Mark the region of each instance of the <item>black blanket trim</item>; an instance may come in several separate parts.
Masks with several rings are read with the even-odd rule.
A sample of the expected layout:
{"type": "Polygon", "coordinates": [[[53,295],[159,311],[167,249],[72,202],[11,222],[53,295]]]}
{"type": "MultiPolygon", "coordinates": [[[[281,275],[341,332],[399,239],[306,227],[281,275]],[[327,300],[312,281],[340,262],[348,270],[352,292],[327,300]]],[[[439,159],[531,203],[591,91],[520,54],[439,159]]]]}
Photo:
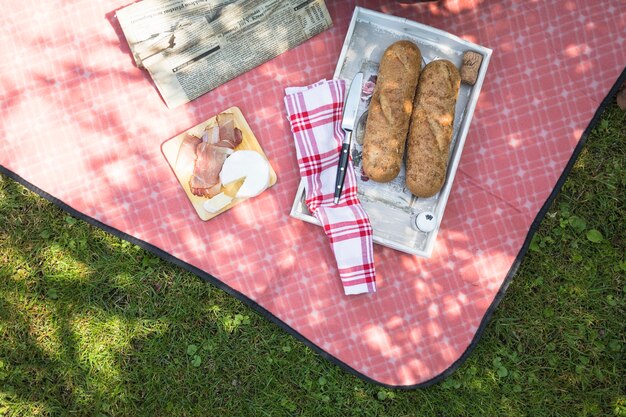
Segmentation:
{"type": "Polygon", "coordinates": [[[282,329],[296,338],[321,356],[349,372],[369,382],[389,388],[408,389],[422,388],[438,383],[450,375],[460,367],[477,345],[495,310],[503,298],[508,287],[529,248],[531,240],[551,205],[559,193],[579,155],[584,147],[589,135],[598,122],[603,112],[611,103],[615,97],[620,87],[626,80],[626,67],[599,107],[582,135],[556,185],[538,213],[531,226],[524,242],[504,281],[482,319],[480,324],[471,342],[461,356],[444,371],[438,375],[426,381],[414,385],[398,386],[381,383],[355,369],[331,355],[282,321],[252,299],[230,287],[215,277],[194,266],[183,261],[173,256],[159,248],[134,237],[84,214],[29,182],[15,173],[0,165],[0,172],[42,197],[63,209],[73,216],[144,249],[161,258],[187,270],[245,303],[282,329]]]}

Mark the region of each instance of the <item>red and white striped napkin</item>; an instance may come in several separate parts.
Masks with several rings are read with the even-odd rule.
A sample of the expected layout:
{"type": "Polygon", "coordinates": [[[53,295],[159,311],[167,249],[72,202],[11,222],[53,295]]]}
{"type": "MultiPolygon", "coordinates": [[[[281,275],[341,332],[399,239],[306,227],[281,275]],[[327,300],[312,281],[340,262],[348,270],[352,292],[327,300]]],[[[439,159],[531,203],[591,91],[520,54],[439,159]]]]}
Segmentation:
{"type": "Polygon", "coordinates": [[[323,80],[309,86],[289,88],[285,90],[285,103],[295,142],[300,173],[305,182],[306,194],[306,204],[310,212],[320,221],[329,240],[334,253],[345,294],[349,295],[376,292],[372,230],[369,218],[358,200],[355,173],[351,160],[348,167],[341,199],[336,206],[333,201],[334,191],[339,155],[344,133],[340,126],[346,89],[345,81],[341,80],[323,80]]]}

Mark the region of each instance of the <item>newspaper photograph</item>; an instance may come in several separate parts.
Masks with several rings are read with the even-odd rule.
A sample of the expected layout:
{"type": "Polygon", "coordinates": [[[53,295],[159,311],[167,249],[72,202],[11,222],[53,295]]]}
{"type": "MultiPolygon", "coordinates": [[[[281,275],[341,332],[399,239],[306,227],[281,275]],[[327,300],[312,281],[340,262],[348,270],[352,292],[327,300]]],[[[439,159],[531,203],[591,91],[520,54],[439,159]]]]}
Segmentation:
{"type": "Polygon", "coordinates": [[[118,11],[117,16],[137,66],[146,69],[150,74],[168,107],[173,108],[195,99],[220,85],[300,44],[330,27],[332,22],[324,0],[142,0],[118,11]]]}

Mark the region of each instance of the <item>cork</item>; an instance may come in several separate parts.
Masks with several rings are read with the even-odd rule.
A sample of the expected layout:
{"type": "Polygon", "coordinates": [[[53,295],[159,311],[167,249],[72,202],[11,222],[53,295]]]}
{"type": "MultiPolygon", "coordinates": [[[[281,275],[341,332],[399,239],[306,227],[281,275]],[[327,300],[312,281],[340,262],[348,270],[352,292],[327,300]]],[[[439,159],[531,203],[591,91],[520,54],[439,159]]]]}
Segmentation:
{"type": "Polygon", "coordinates": [[[462,67],[461,65],[460,73],[462,82],[473,86],[476,82],[478,77],[478,73],[483,59],[482,55],[476,52],[470,51],[466,51],[463,56],[462,67]]]}

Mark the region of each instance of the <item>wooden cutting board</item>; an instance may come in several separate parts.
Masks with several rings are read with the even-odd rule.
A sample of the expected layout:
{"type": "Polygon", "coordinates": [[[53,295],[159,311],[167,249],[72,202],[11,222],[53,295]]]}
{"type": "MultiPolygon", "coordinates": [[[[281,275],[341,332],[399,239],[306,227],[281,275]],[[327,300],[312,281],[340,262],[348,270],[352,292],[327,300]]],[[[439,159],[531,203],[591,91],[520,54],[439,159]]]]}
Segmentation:
{"type": "MultiPolygon", "coordinates": [[[[206,127],[217,123],[217,114],[215,116],[164,142],[161,146],[162,152],[198,215],[202,220],[207,221],[228,210],[232,207],[245,201],[248,198],[235,198],[229,204],[219,211],[215,213],[211,213],[205,210],[203,205],[207,198],[197,196],[191,193],[189,185],[191,174],[178,172],[175,168],[178,152],[185,135],[189,134],[200,138],[206,127]]],[[[241,111],[238,107],[231,107],[221,113],[232,113],[234,116],[234,125],[242,131],[242,143],[235,148],[235,151],[240,150],[251,150],[259,152],[263,157],[267,158],[241,111]]],[[[222,186],[222,191],[233,197],[243,182],[241,181],[226,187],[222,186]]],[[[276,174],[270,163],[270,181],[268,189],[276,183],[277,179],[276,174]]]]}

